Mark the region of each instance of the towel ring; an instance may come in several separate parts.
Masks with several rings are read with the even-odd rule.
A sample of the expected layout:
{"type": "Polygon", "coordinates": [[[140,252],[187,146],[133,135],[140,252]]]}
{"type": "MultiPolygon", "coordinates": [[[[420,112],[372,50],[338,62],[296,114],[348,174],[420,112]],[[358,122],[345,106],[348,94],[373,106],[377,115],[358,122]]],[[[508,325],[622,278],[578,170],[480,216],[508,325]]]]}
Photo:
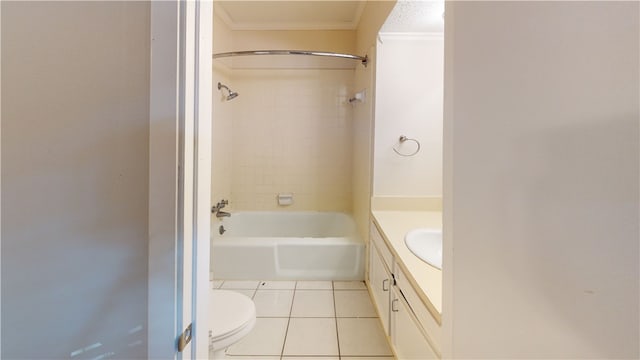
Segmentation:
{"type": "Polygon", "coordinates": [[[401,153],[401,152],[397,150],[395,146],[393,147],[393,151],[397,153],[397,154],[401,156],[408,157],[416,155],[420,150],[421,145],[420,144],[418,140],[411,138],[406,137],[405,135],[401,135],[399,138],[399,143],[401,144],[407,141],[414,141],[417,146],[416,150],[412,153],[408,154],[401,153]]]}

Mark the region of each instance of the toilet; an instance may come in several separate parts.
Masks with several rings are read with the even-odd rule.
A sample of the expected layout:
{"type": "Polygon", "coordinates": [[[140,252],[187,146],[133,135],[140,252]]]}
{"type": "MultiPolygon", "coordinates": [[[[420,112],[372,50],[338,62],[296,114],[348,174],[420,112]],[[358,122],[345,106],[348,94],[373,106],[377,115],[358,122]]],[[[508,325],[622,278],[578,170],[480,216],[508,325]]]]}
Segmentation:
{"type": "Polygon", "coordinates": [[[254,302],[247,296],[233,291],[216,289],[212,289],[210,296],[210,306],[209,314],[211,327],[209,345],[209,349],[213,352],[212,359],[223,359],[227,348],[245,337],[254,327],[256,320],[256,312],[254,302]]]}

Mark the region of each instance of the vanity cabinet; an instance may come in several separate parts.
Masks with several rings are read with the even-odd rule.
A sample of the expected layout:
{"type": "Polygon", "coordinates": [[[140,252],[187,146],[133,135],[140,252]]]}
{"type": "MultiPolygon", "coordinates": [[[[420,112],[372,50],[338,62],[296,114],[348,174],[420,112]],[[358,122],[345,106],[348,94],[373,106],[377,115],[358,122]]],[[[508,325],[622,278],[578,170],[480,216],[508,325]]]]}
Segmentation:
{"type": "Polygon", "coordinates": [[[369,276],[370,282],[370,286],[375,303],[378,308],[379,314],[385,332],[388,336],[390,334],[389,327],[389,316],[390,290],[393,279],[390,271],[385,264],[377,248],[373,247],[370,250],[370,272],[369,276]]]}
{"type": "Polygon", "coordinates": [[[440,329],[409,282],[380,233],[373,221],[370,226],[369,273],[369,286],[385,332],[389,336],[396,355],[400,359],[439,359],[436,341],[439,337],[440,329]]]}
{"type": "Polygon", "coordinates": [[[438,357],[422,332],[417,319],[413,313],[408,303],[399,292],[398,288],[394,286],[391,293],[391,324],[392,340],[396,355],[398,359],[438,359],[438,357]]]}

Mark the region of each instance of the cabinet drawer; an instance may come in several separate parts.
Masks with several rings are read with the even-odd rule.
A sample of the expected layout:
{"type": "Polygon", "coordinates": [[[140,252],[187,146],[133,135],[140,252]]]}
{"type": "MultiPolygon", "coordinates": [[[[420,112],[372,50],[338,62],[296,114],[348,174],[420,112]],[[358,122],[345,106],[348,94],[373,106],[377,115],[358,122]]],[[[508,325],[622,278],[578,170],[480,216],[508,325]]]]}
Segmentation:
{"type": "Polygon", "coordinates": [[[392,266],[394,262],[394,259],[392,254],[385,242],[381,234],[376,225],[372,222],[370,222],[370,236],[371,240],[375,245],[380,253],[384,261],[388,271],[392,273],[392,266]]]}
{"type": "Polygon", "coordinates": [[[439,354],[441,354],[441,339],[442,333],[440,325],[436,321],[412,286],[407,277],[400,266],[396,263],[394,271],[397,286],[404,296],[408,304],[424,331],[433,349],[439,354]]]}

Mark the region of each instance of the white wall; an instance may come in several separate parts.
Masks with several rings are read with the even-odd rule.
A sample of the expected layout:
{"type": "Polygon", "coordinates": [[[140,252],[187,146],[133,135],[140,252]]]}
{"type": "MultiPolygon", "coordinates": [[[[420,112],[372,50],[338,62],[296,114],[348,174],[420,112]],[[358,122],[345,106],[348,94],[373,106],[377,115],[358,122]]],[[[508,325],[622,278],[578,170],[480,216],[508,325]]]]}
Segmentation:
{"type": "Polygon", "coordinates": [[[83,349],[77,357],[92,358],[109,353],[118,358],[147,358],[147,301],[149,153],[149,54],[150,38],[149,3],[99,2],[2,2],[2,11],[2,296],[2,358],[69,358],[74,351],[83,349]]]}
{"type": "Polygon", "coordinates": [[[631,2],[448,2],[446,10],[445,110],[444,297],[443,319],[445,332],[454,338],[443,355],[463,358],[639,358],[639,176],[639,3],[631,2]]]}
{"type": "Polygon", "coordinates": [[[419,197],[442,198],[442,124],[444,43],[442,34],[404,33],[387,33],[380,35],[381,41],[377,45],[376,92],[373,196],[419,197]],[[394,147],[404,154],[412,154],[418,149],[414,141],[398,142],[401,135],[416,139],[421,145],[419,152],[413,156],[408,157],[400,156],[393,151],[394,147]]]}

